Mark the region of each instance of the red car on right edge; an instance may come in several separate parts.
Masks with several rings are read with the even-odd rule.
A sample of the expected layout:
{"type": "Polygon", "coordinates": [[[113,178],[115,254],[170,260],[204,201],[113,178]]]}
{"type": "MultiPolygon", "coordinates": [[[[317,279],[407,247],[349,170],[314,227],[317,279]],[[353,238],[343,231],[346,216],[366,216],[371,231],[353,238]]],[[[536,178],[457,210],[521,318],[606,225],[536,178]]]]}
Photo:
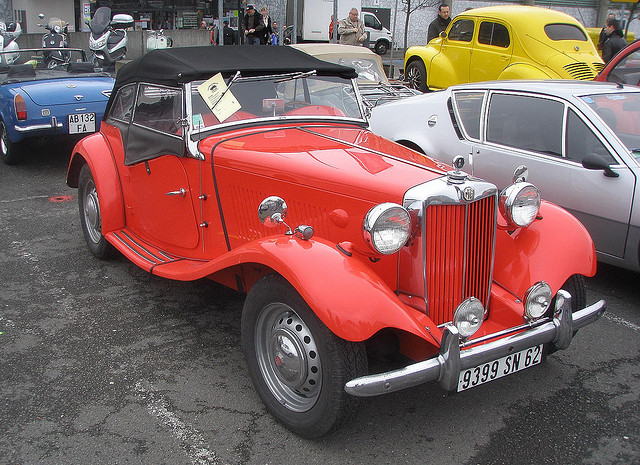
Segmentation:
{"type": "Polygon", "coordinates": [[[594,80],[599,81],[608,81],[621,84],[640,85],[640,39],[633,42],[627,46],[618,53],[613,58],[597,76],[594,80]]]}

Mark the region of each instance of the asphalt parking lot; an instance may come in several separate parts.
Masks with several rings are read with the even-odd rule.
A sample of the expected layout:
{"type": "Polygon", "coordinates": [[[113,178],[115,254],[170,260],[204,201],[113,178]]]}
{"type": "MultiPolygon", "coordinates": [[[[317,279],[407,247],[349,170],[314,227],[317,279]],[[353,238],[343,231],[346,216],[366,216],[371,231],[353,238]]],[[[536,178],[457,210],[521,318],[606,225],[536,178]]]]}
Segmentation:
{"type": "Polygon", "coordinates": [[[55,151],[48,145],[31,148],[29,157],[21,166],[0,166],[0,458],[0,464],[409,464],[422,463],[479,464],[638,464],[640,457],[640,275],[604,265],[588,283],[588,302],[606,298],[608,311],[600,321],[580,331],[568,350],[550,355],[546,363],[460,394],[448,396],[435,385],[424,385],[365,401],[356,420],[335,433],[316,441],[302,440],[272,420],[252,388],[240,348],[240,318],[243,296],[208,281],[174,282],[151,276],[122,258],[100,262],[87,251],[80,227],[75,192],[64,183],[68,146],[55,151]]]}

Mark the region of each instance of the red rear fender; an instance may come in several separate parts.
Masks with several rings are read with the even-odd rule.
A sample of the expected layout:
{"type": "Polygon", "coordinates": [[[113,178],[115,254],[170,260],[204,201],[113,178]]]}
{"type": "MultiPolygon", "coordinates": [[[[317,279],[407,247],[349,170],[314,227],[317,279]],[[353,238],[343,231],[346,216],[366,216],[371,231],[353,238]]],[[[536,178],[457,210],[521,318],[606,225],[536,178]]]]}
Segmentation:
{"type": "Polygon", "coordinates": [[[77,188],[80,170],[85,163],[89,165],[98,193],[100,205],[103,235],[104,233],[125,227],[124,205],[119,177],[111,152],[109,145],[101,133],[96,133],[83,139],[74,147],[68,169],[67,176],[67,186],[77,188]]]}

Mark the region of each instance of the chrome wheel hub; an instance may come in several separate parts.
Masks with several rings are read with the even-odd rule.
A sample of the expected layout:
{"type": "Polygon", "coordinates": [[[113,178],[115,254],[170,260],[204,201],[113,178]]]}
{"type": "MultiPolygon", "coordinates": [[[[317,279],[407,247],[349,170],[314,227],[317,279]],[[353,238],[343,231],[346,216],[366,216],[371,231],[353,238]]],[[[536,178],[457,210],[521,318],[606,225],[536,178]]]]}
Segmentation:
{"type": "Polygon", "coordinates": [[[6,155],[8,151],[7,134],[5,129],[3,125],[0,130],[1,130],[0,141],[0,149],[2,153],[6,155]]]}
{"type": "Polygon", "coordinates": [[[88,184],[83,206],[85,222],[90,237],[93,242],[98,243],[101,238],[101,227],[100,210],[97,192],[93,184],[88,184]]]}
{"type": "Polygon", "coordinates": [[[278,401],[291,410],[297,412],[303,412],[309,410],[315,403],[320,392],[322,381],[321,363],[317,347],[313,335],[303,320],[289,307],[281,303],[275,303],[267,306],[262,312],[256,324],[256,353],[260,369],[267,386],[278,401]]]}
{"type": "Polygon", "coordinates": [[[415,89],[419,89],[421,79],[420,72],[415,68],[411,68],[408,73],[407,75],[407,79],[411,87],[415,89]]]}

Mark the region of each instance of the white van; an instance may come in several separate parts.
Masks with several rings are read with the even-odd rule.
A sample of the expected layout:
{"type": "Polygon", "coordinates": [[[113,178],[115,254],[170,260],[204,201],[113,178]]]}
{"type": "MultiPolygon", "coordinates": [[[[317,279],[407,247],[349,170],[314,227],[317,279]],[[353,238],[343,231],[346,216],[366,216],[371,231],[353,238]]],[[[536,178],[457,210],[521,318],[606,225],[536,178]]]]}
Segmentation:
{"type": "MultiPolygon", "coordinates": [[[[298,4],[297,13],[297,42],[326,42],[330,40],[328,31],[330,19],[333,14],[333,0],[297,0],[298,4]]],[[[368,43],[369,47],[382,56],[388,51],[393,42],[392,32],[385,28],[374,13],[364,11],[360,11],[360,17],[364,20],[365,30],[368,34],[368,43]]],[[[345,17],[353,6],[361,10],[359,1],[347,0],[338,0],[339,18],[345,17]]],[[[293,25],[293,8],[294,0],[287,1],[286,24],[293,25]]],[[[288,25],[284,32],[284,43],[291,39],[292,27],[288,25]]]]}
{"type": "Polygon", "coordinates": [[[390,48],[393,42],[393,37],[391,32],[386,28],[382,24],[375,14],[366,11],[361,13],[365,26],[365,30],[368,34],[369,39],[369,48],[373,49],[378,55],[384,55],[390,48]]]}

